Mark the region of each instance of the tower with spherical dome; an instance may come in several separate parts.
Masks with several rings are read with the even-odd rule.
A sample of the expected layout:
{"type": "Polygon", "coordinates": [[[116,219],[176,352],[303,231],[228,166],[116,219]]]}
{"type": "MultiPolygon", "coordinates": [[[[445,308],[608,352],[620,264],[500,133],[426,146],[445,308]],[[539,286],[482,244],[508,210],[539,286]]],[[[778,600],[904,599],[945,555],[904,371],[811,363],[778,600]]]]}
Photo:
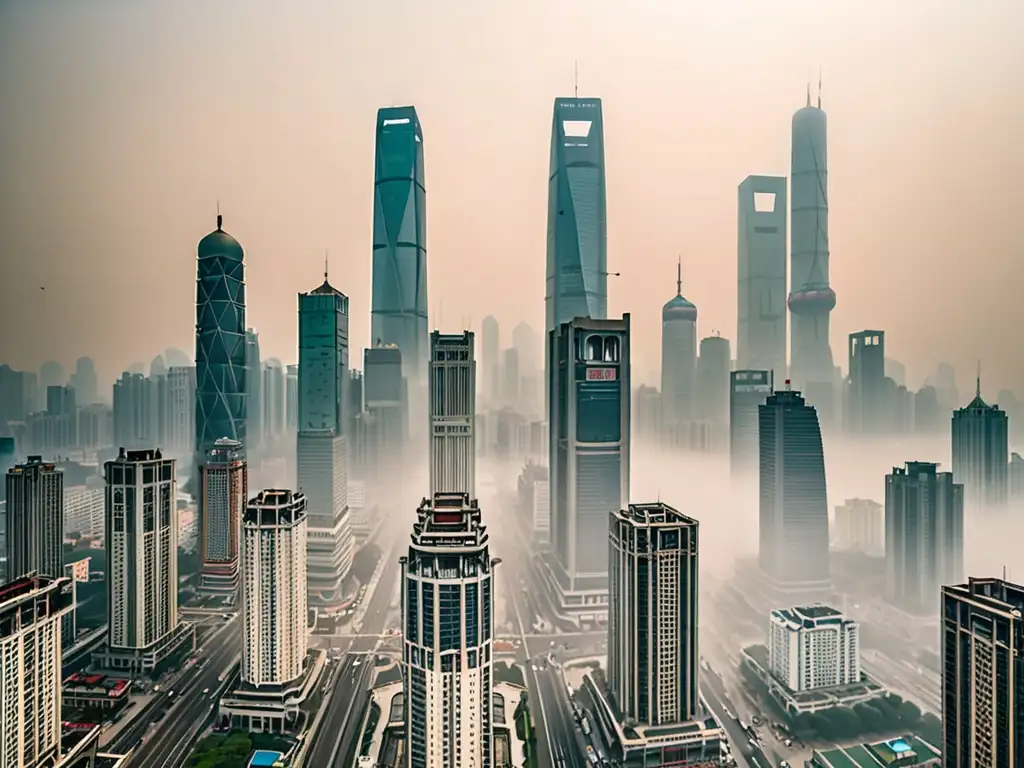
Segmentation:
{"type": "Polygon", "coordinates": [[[199,242],[196,293],[196,371],[195,444],[196,456],[199,462],[220,438],[227,438],[245,444],[247,436],[246,339],[244,253],[240,243],[222,229],[222,215],[217,215],[217,229],[206,236],[199,242]]]}
{"type": "Polygon", "coordinates": [[[681,295],[681,261],[677,269],[677,294],[664,305],[662,311],[662,368],[661,379],[663,424],[668,431],[692,420],[697,348],[696,324],[697,320],[697,307],[681,295]]]}
{"type": "Polygon", "coordinates": [[[836,303],[836,294],[829,284],[829,260],[830,256],[828,228],[827,117],[821,109],[820,84],[817,106],[811,105],[809,88],[806,106],[795,113],[792,120],[790,253],[791,263],[791,280],[788,304],[791,315],[791,377],[801,386],[832,382],[835,375],[829,340],[830,313],[836,303]]]}

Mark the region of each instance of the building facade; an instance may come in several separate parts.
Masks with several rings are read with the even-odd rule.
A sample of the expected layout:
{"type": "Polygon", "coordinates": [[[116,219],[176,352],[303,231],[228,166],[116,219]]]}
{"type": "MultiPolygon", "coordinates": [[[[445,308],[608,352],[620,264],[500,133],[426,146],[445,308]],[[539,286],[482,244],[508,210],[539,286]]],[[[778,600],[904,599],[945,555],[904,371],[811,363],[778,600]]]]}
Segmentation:
{"type": "Polygon", "coordinates": [[[435,330],[431,335],[429,389],[431,439],[430,446],[430,482],[431,496],[438,493],[466,493],[475,499],[475,455],[476,365],[474,351],[474,334],[468,330],[460,334],[443,334],[435,330]]]}
{"type": "Polygon", "coordinates": [[[402,558],[401,598],[403,618],[406,745],[410,768],[491,768],[493,763],[492,670],[494,567],[498,563],[489,556],[488,537],[477,502],[464,494],[439,494],[419,505],[407,557],[402,558]]]}
{"type": "Polygon", "coordinates": [[[63,576],[64,496],[64,474],[51,462],[44,462],[41,456],[29,456],[26,463],[15,465],[6,472],[5,532],[7,547],[6,580],[10,581],[33,574],[56,579],[63,576]]]}
{"type": "Polygon", "coordinates": [[[938,599],[942,585],[961,582],[963,575],[964,489],[952,473],[938,471],[938,464],[910,461],[902,468],[896,467],[886,478],[885,517],[885,543],[887,586],[887,599],[898,608],[913,615],[934,616],[939,608],[938,599]]]}
{"type": "Polygon", "coordinates": [[[730,372],[729,395],[729,426],[730,468],[734,477],[745,475],[755,476],[759,466],[759,410],[773,391],[773,374],[771,370],[738,370],[730,372]]]}
{"type": "Polygon", "coordinates": [[[698,635],[698,522],[663,503],[631,505],[610,515],[609,565],[608,684],[623,719],[647,726],[675,725],[697,719],[701,708],[698,691],[699,662],[698,635]]]}
{"type": "Polygon", "coordinates": [[[836,609],[823,605],[816,605],[773,610],[770,615],[769,640],[769,664],[771,674],[794,692],[798,692],[856,684],[862,681],[859,652],[859,625],[836,609]]]}
{"type": "Polygon", "coordinates": [[[202,565],[201,584],[204,591],[234,596],[237,592],[240,520],[247,501],[248,468],[245,449],[240,442],[221,437],[207,453],[201,471],[201,497],[200,534],[202,565]]]}
{"type": "Polygon", "coordinates": [[[979,378],[974,399],[966,406],[954,412],[952,418],[952,470],[957,482],[964,485],[965,504],[969,509],[996,508],[1004,507],[1008,498],[1008,472],[1009,456],[1008,419],[1006,413],[996,405],[989,405],[981,398],[979,378]]]}
{"type": "Polygon", "coordinates": [[[848,335],[848,360],[849,380],[846,392],[845,425],[847,432],[858,434],[878,434],[888,431],[896,431],[896,426],[892,423],[894,403],[886,399],[887,390],[885,372],[885,335],[883,331],[866,330],[848,335]]]}
{"type": "Polygon", "coordinates": [[[64,488],[64,528],[65,534],[76,533],[80,535],[102,540],[104,534],[105,496],[104,487],[94,487],[85,485],[69,486],[64,488]]]}
{"type": "Polygon", "coordinates": [[[257,687],[265,685],[281,686],[303,675],[307,651],[307,524],[305,495],[287,490],[265,490],[249,501],[241,521],[242,543],[242,596],[243,630],[241,677],[243,684],[257,687]]]}
{"type": "Polygon", "coordinates": [[[670,430],[694,419],[694,402],[697,355],[697,339],[696,326],[698,314],[696,306],[681,295],[681,262],[677,270],[677,294],[662,307],[661,388],[662,419],[666,428],[670,430]]]}
{"type": "Polygon", "coordinates": [[[738,308],[737,369],[769,371],[781,380],[786,377],[787,319],[787,181],[785,177],[749,176],[738,187],[738,308]]]}
{"type": "Polygon", "coordinates": [[[852,498],[834,508],[834,518],[833,541],[837,549],[849,552],[857,552],[873,557],[879,557],[885,555],[885,514],[883,505],[867,499],[852,498]]]}
{"type": "Polygon", "coordinates": [[[1024,586],[997,579],[972,579],[965,584],[942,586],[942,637],[943,765],[947,768],[974,768],[980,766],[1015,768],[1024,762],[1024,597],[1024,586]]]}

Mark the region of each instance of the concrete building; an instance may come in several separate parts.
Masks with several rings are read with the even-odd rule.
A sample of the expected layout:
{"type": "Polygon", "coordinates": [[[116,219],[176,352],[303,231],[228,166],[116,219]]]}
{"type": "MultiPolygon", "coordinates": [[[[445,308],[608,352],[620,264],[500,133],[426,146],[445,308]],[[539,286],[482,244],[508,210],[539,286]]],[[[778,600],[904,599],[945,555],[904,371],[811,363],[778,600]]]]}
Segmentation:
{"type": "Polygon", "coordinates": [[[662,419],[666,428],[670,430],[693,420],[697,355],[697,343],[696,326],[698,314],[696,306],[681,295],[681,261],[677,269],[677,294],[662,307],[661,386],[662,419]]]}
{"type": "Polygon", "coordinates": [[[714,447],[724,449],[728,442],[731,360],[730,341],[716,334],[700,340],[696,372],[696,418],[711,425],[714,433],[714,447]]]}
{"type": "Polygon", "coordinates": [[[996,405],[988,405],[981,397],[980,376],[977,381],[975,397],[968,405],[954,412],[952,418],[952,470],[956,481],[963,484],[965,504],[968,510],[1005,507],[1008,497],[1008,470],[1009,454],[1008,421],[1006,413],[996,405]]]}
{"type": "Polygon", "coordinates": [[[943,765],[947,768],[974,768],[978,766],[1020,766],[1024,760],[1024,639],[1024,586],[997,579],[971,579],[967,583],[941,587],[942,638],[941,642],[943,721],[943,765]]]}
{"type": "Polygon", "coordinates": [[[879,557],[885,555],[885,514],[883,505],[867,499],[852,498],[834,508],[834,543],[838,550],[861,553],[873,557],[879,557]]]}
{"type": "Polygon", "coordinates": [[[825,596],[831,590],[827,494],[821,433],[815,408],[807,404],[799,392],[788,389],[772,393],[759,408],[759,444],[760,448],[759,565],[769,583],[778,595],[800,593],[804,596],[825,596]]]}
{"type": "Polygon", "coordinates": [[[125,372],[113,385],[113,412],[112,419],[114,444],[131,448],[138,448],[156,443],[159,439],[160,416],[158,382],[141,374],[125,372]]]}
{"type": "Polygon", "coordinates": [[[431,430],[429,463],[431,496],[438,493],[467,493],[472,498],[476,497],[475,474],[476,442],[475,429],[476,394],[476,364],[474,350],[474,335],[470,330],[459,334],[442,334],[435,330],[430,337],[429,404],[431,430]]]}
{"type": "Polygon", "coordinates": [[[489,556],[487,530],[476,502],[464,494],[440,494],[423,500],[417,512],[407,556],[400,559],[402,570],[401,595],[404,645],[402,666],[405,685],[406,748],[410,768],[491,768],[493,761],[493,724],[492,720],[494,568],[498,561],[489,556]]]}
{"type": "Polygon", "coordinates": [[[16,768],[29,768],[58,764],[61,757],[62,717],[62,655],[61,628],[63,620],[75,609],[70,580],[43,576],[24,576],[0,585],[0,700],[0,765],[16,768]]]}
{"type": "Polygon", "coordinates": [[[807,606],[773,610],[770,615],[769,642],[768,646],[770,670],[773,676],[792,691],[798,692],[849,685],[861,682],[859,650],[859,625],[834,608],[819,604],[807,606]]]}
{"type": "Polygon", "coordinates": [[[845,425],[847,433],[876,435],[889,431],[897,431],[893,421],[895,404],[887,396],[885,369],[885,335],[883,331],[867,330],[850,334],[848,350],[849,380],[846,395],[846,412],[845,425]]]}
{"type": "Polygon", "coordinates": [[[887,598],[894,606],[911,615],[934,616],[939,607],[938,598],[940,586],[960,582],[963,577],[964,485],[954,482],[955,474],[939,471],[937,463],[909,462],[902,468],[896,467],[886,478],[885,517],[885,537],[887,598]]]}
{"type": "Polygon", "coordinates": [[[64,535],[76,534],[102,540],[104,533],[105,499],[105,492],[103,486],[95,487],[85,485],[69,486],[64,488],[64,535]]]}
{"type": "Polygon", "coordinates": [[[164,391],[160,393],[161,422],[160,440],[170,455],[185,457],[190,456],[195,444],[196,371],[195,366],[170,366],[166,376],[164,391]]]}
{"type": "Polygon", "coordinates": [[[201,470],[201,488],[200,541],[202,562],[201,587],[205,592],[224,595],[233,603],[238,590],[239,522],[246,505],[248,486],[248,469],[245,449],[240,442],[223,437],[207,452],[201,470]]]}
{"type": "Polygon", "coordinates": [[[787,277],[787,181],[785,177],[749,176],[738,187],[738,312],[737,369],[769,371],[781,380],[787,376],[787,309],[786,305],[787,277]]]}
{"type": "Polygon", "coordinates": [[[64,474],[51,462],[44,462],[41,456],[29,456],[26,463],[15,465],[6,472],[5,532],[7,547],[6,580],[12,581],[23,576],[36,575],[57,579],[63,576],[64,500],[64,474]]]}
{"type": "Polygon", "coordinates": [[[551,392],[549,398],[550,449],[551,525],[552,556],[549,562],[550,583],[563,611],[575,614],[582,623],[594,622],[607,611],[608,583],[607,515],[628,503],[630,453],[630,322],[628,313],[620,320],[574,319],[551,332],[550,351],[551,392]]]}
{"type": "Polygon", "coordinates": [[[730,468],[734,477],[742,475],[755,476],[759,466],[759,410],[773,391],[774,382],[772,370],[737,370],[730,373],[729,408],[729,426],[730,468]]]}

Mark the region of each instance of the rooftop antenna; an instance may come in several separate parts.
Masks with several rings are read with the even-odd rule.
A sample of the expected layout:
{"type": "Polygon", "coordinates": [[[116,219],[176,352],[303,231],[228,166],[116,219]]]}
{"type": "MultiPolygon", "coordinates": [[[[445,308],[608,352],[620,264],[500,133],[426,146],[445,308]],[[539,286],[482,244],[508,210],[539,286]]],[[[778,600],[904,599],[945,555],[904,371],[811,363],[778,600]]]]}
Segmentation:
{"type": "Polygon", "coordinates": [[[981,365],[980,358],[977,362],[976,381],[976,395],[979,399],[981,397],[980,384],[981,365]]]}
{"type": "Polygon", "coordinates": [[[809,107],[811,106],[810,85],[810,80],[808,80],[807,83],[807,87],[806,106],[809,107]]]}
{"type": "Polygon", "coordinates": [[[578,98],[578,60],[574,60],[574,98],[578,98]]]}
{"type": "Polygon", "coordinates": [[[220,210],[219,200],[218,198],[216,203],[217,215],[217,228],[219,232],[222,228],[222,216],[220,210]]]}
{"type": "Polygon", "coordinates": [[[677,296],[681,296],[681,255],[677,255],[677,296]]]}
{"type": "Polygon", "coordinates": [[[817,100],[817,108],[821,110],[822,104],[822,100],[821,96],[822,88],[822,69],[820,65],[819,66],[818,93],[817,100]]]}
{"type": "Polygon", "coordinates": [[[324,279],[325,285],[328,281],[328,258],[329,250],[325,248],[324,265],[324,279]]]}

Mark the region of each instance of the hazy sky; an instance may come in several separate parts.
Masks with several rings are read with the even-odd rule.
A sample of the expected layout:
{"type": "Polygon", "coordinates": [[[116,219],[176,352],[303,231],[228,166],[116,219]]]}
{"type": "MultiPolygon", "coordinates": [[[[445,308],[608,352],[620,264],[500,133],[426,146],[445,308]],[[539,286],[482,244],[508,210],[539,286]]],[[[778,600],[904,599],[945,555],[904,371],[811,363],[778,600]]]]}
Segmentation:
{"type": "Polygon", "coordinates": [[[847,333],[867,327],[885,329],[889,354],[905,362],[913,386],[942,359],[955,363],[962,388],[970,384],[976,358],[982,357],[987,390],[1014,385],[1024,396],[1024,346],[1020,342],[1020,295],[1024,272],[1019,183],[1024,176],[1024,3],[1019,0],[515,0],[319,0],[13,2],[0,0],[0,255],[0,361],[32,369],[51,356],[70,368],[79,354],[94,356],[105,378],[172,345],[193,351],[196,242],[214,226],[216,201],[246,251],[249,324],[259,332],[265,356],[296,359],[296,293],[320,284],[325,249],[331,249],[331,281],[351,297],[353,361],[368,338],[374,119],[380,105],[415,103],[425,128],[430,324],[454,331],[494,313],[508,345],[515,321],[543,326],[547,170],[552,100],[573,93],[573,59],[579,60],[580,95],[603,97],[605,113],[609,255],[610,312],[633,312],[635,375],[640,379],[658,368],[660,305],[673,294],[677,253],[683,257],[684,294],[700,307],[699,334],[736,337],[736,186],[748,173],[788,174],[790,114],[804,103],[806,81],[823,68],[829,139],[834,355],[845,364],[847,333]]]}

